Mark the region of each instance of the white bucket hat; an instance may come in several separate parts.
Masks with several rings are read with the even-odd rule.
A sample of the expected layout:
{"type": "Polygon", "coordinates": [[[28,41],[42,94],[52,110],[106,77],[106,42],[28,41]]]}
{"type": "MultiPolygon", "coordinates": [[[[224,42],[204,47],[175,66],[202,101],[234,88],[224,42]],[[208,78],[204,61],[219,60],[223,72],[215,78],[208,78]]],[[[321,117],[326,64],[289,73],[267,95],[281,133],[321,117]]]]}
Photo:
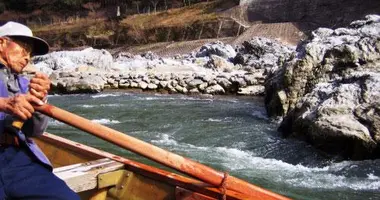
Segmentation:
{"type": "Polygon", "coordinates": [[[28,44],[31,44],[32,48],[32,55],[43,55],[49,52],[49,47],[48,43],[44,40],[40,38],[33,36],[32,30],[26,26],[22,24],[15,22],[9,21],[11,22],[8,22],[2,26],[0,26],[0,37],[8,37],[16,39],[24,42],[28,44]]]}

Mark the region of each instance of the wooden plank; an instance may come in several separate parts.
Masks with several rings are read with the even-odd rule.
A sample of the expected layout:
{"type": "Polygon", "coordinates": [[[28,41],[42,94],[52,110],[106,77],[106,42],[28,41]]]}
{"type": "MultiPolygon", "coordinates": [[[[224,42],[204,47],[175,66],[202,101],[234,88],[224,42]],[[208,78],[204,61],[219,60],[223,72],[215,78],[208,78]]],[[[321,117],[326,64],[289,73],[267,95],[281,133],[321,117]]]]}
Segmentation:
{"type": "MultiPolygon", "coordinates": [[[[77,193],[80,197],[80,199],[84,200],[88,200],[89,199],[95,195],[100,191],[96,188],[96,189],[89,190],[77,193]]],[[[109,200],[108,198],[107,200],[109,200]]]]}
{"type": "Polygon", "coordinates": [[[146,200],[171,199],[175,199],[175,189],[174,187],[163,182],[154,180],[150,178],[146,177],[130,172],[124,174],[118,184],[114,187],[110,188],[108,193],[109,197],[116,199],[125,200],[146,200]]]}
{"type": "Polygon", "coordinates": [[[97,177],[99,174],[117,170],[123,168],[124,164],[105,158],[106,159],[101,159],[94,161],[78,164],[71,165],[54,169],[53,171],[55,175],[64,180],[71,189],[76,192],[80,192],[89,190],[97,188],[98,181],[97,177]]]}
{"type": "Polygon", "coordinates": [[[183,189],[185,188],[176,187],[175,193],[176,197],[176,200],[217,200],[216,198],[212,198],[189,190],[183,189]]]}
{"type": "Polygon", "coordinates": [[[119,182],[123,180],[124,177],[129,177],[132,172],[130,172],[126,170],[118,170],[114,171],[102,174],[99,174],[98,179],[98,188],[103,188],[112,187],[116,186],[119,182]]]}
{"type": "Polygon", "coordinates": [[[33,139],[49,159],[52,164],[54,168],[75,164],[91,161],[103,158],[105,157],[96,153],[92,153],[91,149],[86,149],[86,146],[79,143],[75,142],[62,138],[46,133],[40,137],[34,138],[33,139]],[[80,147],[78,148],[72,148],[74,147],[80,147]],[[82,147],[84,148],[79,148],[82,147]]]}
{"type": "Polygon", "coordinates": [[[108,189],[104,188],[104,189],[97,190],[89,199],[90,200],[106,200],[108,189]]]}

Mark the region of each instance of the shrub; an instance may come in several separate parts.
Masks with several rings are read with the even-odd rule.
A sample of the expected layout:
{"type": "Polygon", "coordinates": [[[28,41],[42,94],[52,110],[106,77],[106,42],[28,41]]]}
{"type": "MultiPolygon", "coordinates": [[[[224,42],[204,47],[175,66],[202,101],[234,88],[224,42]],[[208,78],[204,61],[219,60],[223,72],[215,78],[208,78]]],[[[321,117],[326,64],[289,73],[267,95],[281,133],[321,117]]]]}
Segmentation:
{"type": "Polygon", "coordinates": [[[6,9],[5,4],[2,2],[0,2],[0,14],[2,14],[6,9]]]}

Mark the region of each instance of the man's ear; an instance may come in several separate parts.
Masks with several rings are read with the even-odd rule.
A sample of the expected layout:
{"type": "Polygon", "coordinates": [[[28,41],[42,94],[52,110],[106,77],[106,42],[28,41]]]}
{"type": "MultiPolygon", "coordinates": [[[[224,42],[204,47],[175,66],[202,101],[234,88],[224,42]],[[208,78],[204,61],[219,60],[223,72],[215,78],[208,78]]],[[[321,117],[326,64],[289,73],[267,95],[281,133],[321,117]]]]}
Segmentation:
{"type": "Polygon", "coordinates": [[[7,39],[3,37],[0,37],[0,48],[3,49],[4,49],[4,48],[7,44],[7,39]]]}

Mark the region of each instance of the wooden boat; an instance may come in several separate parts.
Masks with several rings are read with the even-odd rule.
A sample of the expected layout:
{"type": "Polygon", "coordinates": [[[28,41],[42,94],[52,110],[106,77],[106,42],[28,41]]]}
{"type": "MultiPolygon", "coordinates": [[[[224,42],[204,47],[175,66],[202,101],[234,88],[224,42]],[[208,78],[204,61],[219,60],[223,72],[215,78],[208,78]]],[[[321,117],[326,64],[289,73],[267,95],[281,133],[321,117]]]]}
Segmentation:
{"type": "MultiPolygon", "coordinates": [[[[86,124],[91,122],[53,106],[47,105],[36,109],[49,116],[102,138],[120,146],[127,145],[123,143],[131,142],[143,151],[148,151],[148,155],[141,154],[167,166],[177,170],[182,173],[168,171],[134,161],[75,142],[47,133],[36,139],[37,143],[53,164],[55,174],[62,179],[76,192],[80,195],[82,199],[99,200],[124,199],[129,200],[196,200],[229,199],[233,200],[248,199],[289,199],[285,197],[243,181],[227,174],[222,174],[211,168],[158,148],[140,141],[137,142],[126,136],[117,135],[117,131],[95,124],[86,124]],[[164,155],[155,156],[156,152],[164,155]],[[155,158],[160,156],[165,158],[155,158]]],[[[133,147],[124,147],[126,148],[138,153],[133,147]]]]}

